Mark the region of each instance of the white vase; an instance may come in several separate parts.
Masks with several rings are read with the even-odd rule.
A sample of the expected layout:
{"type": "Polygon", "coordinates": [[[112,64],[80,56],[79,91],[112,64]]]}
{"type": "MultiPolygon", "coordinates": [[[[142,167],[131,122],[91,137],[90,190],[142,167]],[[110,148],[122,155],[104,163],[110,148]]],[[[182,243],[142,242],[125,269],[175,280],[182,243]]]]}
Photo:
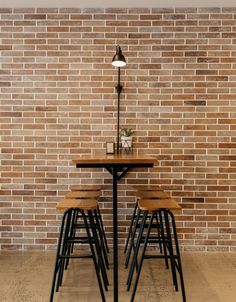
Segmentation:
{"type": "Polygon", "coordinates": [[[132,148],[132,136],[127,137],[125,136],[121,136],[121,142],[122,148],[132,148]]]}

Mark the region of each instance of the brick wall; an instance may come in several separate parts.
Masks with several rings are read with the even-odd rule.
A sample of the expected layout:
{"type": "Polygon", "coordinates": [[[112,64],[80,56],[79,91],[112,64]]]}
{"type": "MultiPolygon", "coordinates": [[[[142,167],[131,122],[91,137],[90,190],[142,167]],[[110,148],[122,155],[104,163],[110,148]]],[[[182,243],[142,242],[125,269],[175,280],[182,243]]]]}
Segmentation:
{"type": "Polygon", "coordinates": [[[151,170],[144,169],[130,173],[120,183],[119,219],[120,223],[120,243],[124,243],[125,233],[134,202],[131,184],[138,183],[160,184],[182,204],[184,210],[177,216],[182,247],[186,250],[215,251],[236,251],[236,99],[236,8],[115,9],[1,9],[0,30],[0,83],[1,185],[0,244],[2,249],[50,249],[55,247],[59,222],[59,217],[55,211],[56,204],[72,184],[87,183],[103,183],[105,188],[102,206],[107,232],[111,238],[112,213],[111,200],[111,179],[108,173],[100,170],[77,170],[70,161],[78,154],[85,154],[104,149],[104,142],[113,140],[116,134],[116,96],[114,88],[117,78],[117,70],[111,65],[116,43],[120,44],[127,59],[127,65],[122,71],[121,81],[124,86],[121,99],[121,125],[135,128],[134,146],[139,152],[155,155],[160,162],[160,166],[151,170]]]}

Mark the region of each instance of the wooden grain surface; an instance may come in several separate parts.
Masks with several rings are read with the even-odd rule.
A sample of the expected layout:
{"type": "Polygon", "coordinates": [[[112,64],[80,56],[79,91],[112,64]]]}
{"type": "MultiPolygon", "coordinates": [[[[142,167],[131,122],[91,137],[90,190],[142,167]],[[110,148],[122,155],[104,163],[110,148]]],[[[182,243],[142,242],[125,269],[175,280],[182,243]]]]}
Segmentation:
{"type": "Polygon", "coordinates": [[[73,159],[72,162],[75,164],[150,164],[157,165],[158,163],[157,159],[155,157],[143,154],[121,154],[117,155],[117,154],[112,155],[108,155],[103,153],[98,153],[94,155],[92,155],[80,156],[73,159]]]}
{"type": "Polygon", "coordinates": [[[152,211],[160,209],[164,209],[177,210],[181,209],[181,206],[173,199],[169,198],[167,199],[142,199],[138,201],[138,205],[141,210],[145,210],[152,211]]]}
{"type": "Polygon", "coordinates": [[[61,202],[60,201],[56,207],[57,210],[60,211],[64,211],[70,208],[77,208],[83,210],[92,210],[96,209],[98,205],[97,200],[93,199],[81,199],[65,198],[61,202]]]}

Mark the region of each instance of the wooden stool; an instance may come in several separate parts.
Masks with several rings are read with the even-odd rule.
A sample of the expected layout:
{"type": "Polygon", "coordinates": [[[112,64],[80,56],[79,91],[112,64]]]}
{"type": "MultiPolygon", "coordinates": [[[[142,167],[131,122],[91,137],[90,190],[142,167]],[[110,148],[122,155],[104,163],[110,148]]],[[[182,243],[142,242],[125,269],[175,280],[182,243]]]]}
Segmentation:
{"type": "Polygon", "coordinates": [[[62,284],[63,274],[66,267],[66,260],[73,258],[93,258],[93,260],[97,278],[101,296],[103,302],[106,302],[103,287],[107,290],[107,286],[109,285],[104,262],[104,256],[102,252],[102,238],[99,220],[97,213],[98,204],[97,199],[72,199],[66,198],[57,205],[56,210],[64,212],[62,220],[56,256],[55,266],[53,276],[50,298],[50,302],[53,302],[55,287],[57,292],[62,284]],[[91,255],[87,256],[81,256],[72,254],[71,244],[78,243],[85,243],[85,241],[80,242],[79,239],[74,236],[74,218],[78,216],[79,212],[83,219],[87,237],[87,243],[89,244],[91,255]],[[102,283],[100,275],[100,270],[102,275],[103,284],[102,283]]]}
{"type": "MultiPolygon", "coordinates": [[[[101,193],[101,191],[97,188],[101,186],[96,186],[92,185],[94,186],[88,186],[92,188],[91,192],[88,188],[84,187],[83,190],[79,190],[80,186],[76,186],[76,187],[78,190],[68,192],[66,195],[67,198],[80,198],[78,199],[96,198],[100,197],[101,193]]],[[[104,226],[102,220],[101,212],[100,211],[99,207],[98,205],[97,211],[100,223],[104,241],[105,242],[106,252],[109,253],[109,250],[106,236],[104,226]]],[[[107,269],[108,267],[108,260],[107,260],[106,261],[107,269]]],[[[107,258],[106,256],[106,260],[107,258]]]]}
{"type": "MultiPolygon", "coordinates": [[[[140,195],[139,194],[139,192],[155,191],[159,191],[162,192],[163,190],[162,188],[158,186],[148,185],[135,185],[131,187],[136,191],[136,196],[140,195]]],[[[135,218],[136,218],[137,206],[137,201],[136,201],[134,209],[131,220],[128,232],[128,234],[125,245],[124,252],[125,254],[127,251],[130,239],[132,235],[132,230],[135,218]]],[[[126,261],[127,263],[127,260],[126,261]]],[[[127,265],[126,266],[127,268],[127,265]]]]}
{"type": "MultiPolygon", "coordinates": [[[[57,207],[57,209],[60,210],[60,206],[64,207],[65,209],[68,205],[66,203],[69,199],[70,203],[73,199],[75,200],[79,200],[81,205],[82,205],[84,210],[86,209],[88,203],[89,208],[90,206],[90,200],[96,200],[97,212],[95,219],[96,217],[97,228],[99,233],[103,255],[107,269],[109,269],[109,265],[107,253],[105,247],[104,239],[104,235],[102,231],[102,219],[99,215],[98,209],[99,209],[97,200],[100,194],[100,192],[96,192],[92,191],[92,192],[87,191],[85,192],[70,192],[66,195],[67,199],[64,200],[64,204],[62,201],[57,207]],[[70,194],[73,193],[75,194],[70,194]]],[[[70,253],[73,253],[74,245],[76,243],[87,243],[88,241],[87,235],[86,237],[81,237],[80,235],[79,241],[76,235],[76,230],[81,229],[86,229],[86,225],[82,222],[81,224],[79,221],[80,219],[84,220],[82,214],[78,211],[74,211],[71,220],[71,231],[70,235],[71,241],[69,244],[69,247],[70,253]]],[[[66,270],[69,264],[69,258],[67,258],[65,264],[65,268],[66,270]]]]}
{"type": "MultiPolygon", "coordinates": [[[[141,223],[140,227],[138,231],[138,237],[134,245],[134,253],[128,277],[127,284],[127,290],[131,290],[130,289],[135,267],[137,268],[137,273],[136,278],[133,289],[132,295],[130,301],[133,302],[134,300],[141,271],[143,260],[147,258],[166,258],[170,259],[172,274],[173,281],[176,291],[178,291],[178,285],[176,273],[176,268],[178,272],[180,279],[182,294],[182,301],[186,302],[185,290],[180,254],[177,236],[175,220],[172,210],[177,210],[182,209],[175,200],[170,198],[164,199],[140,199],[138,202],[138,207],[137,222],[141,218],[141,223]],[[168,255],[145,255],[146,250],[151,230],[153,227],[153,220],[157,214],[162,217],[164,222],[161,221],[161,239],[165,247],[168,252],[168,255]],[[138,261],[138,256],[141,243],[143,243],[143,247],[139,264],[138,261]],[[174,251],[172,240],[172,234],[174,238],[175,249],[174,251]],[[146,227],[146,234],[144,234],[144,230],[146,227]],[[140,216],[142,212],[142,217],[140,216]]],[[[135,228],[135,233],[137,230],[135,228]]]]}
{"type": "MultiPolygon", "coordinates": [[[[124,252],[127,253],[125,264],[125,268],[128,268],[133,242],[134,236],[132,235],[136,233],[133,233],[133,230],[136,217],[137,219],[137,214],[138,202],[136,202],[131,222],[127,239],[124,252]],[[127,251],[128,248],[128,253],[127,251]]],[[[136,195],[138,200],[141,198],[151,199],[155,199],[170,198],[169,194],[165,192],[160,190],[159,186],[157,190],[151,190],[150,186],[147,190],[137,190],[136,195]]],[[[158,241],[159,243],[160,252],[162,253],[164,249],[164,253],[166,256],[166,253],[165,246],[162,247],[162,243],[160,239],[161,236],[160,231],[161,233],[159,219],[161,220],[161,217],[159,217],[156,214],[155,221],[156,219],[157,238],[153,237],[153,236],[148,240],[153,242],[158,241]]],[[[140,227],[140,223],[137,223],[136,228],[140,227]]],[[[166,266],[168,269],[168,262],[166,258],[166,266]]],[[[139,186],[142,188],[143,189],[143,186],[139,186]]]]}

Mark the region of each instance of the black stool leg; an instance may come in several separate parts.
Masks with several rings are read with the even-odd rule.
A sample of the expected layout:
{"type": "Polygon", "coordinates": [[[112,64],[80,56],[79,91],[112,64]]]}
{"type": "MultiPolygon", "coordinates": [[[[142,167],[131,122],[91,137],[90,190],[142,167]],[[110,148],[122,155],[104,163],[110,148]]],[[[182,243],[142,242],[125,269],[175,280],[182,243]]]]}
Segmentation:
{"type": "Polygon", "coordinates": [[[145,211],[143,216],[137,240],[136,245],[134,249],[134,253],[132,263],[130,269],[129,276],[128,274],[127,287],[127,291],[131,290],[130,289],[131,284],[133,276],[135,265],[137,262],[137,258],[139,250],[139,249],[143,235],[144,227],[145,229],[145,224],[147,219],[148,211],[145,211]]]}
{"type": "Polygon", "coordinates": [[[101,214],[99,207],[98,208],[97,210],[98,214],[99,221],[101,228],[101,230],[103,235],[103,239],[105,244],[107,254],[108,252],[109,254],[109,250],[106,236],[104,227],[101,214]]]}
{"type": "Polygon", "coordinates": [[[140,217],[141,212],[139,208],[137,211],[137,216],[134,223],[134,227],[133,232],[131,229],[131,235],[132,235],[129,246],[127,256],[126,255],[125,267],[127,270],[129,263],[132,250],[133,247],[134,249],[134,241],[135,237],[138,224],[140,217]]]}
{"type": "Polygon", "coordinates": [[[170,254],[171,268],[172,271],[173,283],[175,287],[176,291],[178,291],[178,285],[176,273],[175,259],[174,257],[172,241],[170,228],[169,221],[168,210],[164,209],[163,210],[164,214],[165,224],[167,236],[168,249],[170,254]]]}
{"type": "Polygon", "coordinates": [[[159,212],[159,216],[160,224],[161,234],[163,246],[164,254],[165,264],[167,269],[169,269],[168,258],[166,244],[165,240],[165,236],[163,223],[162,214],[160,210],[159,212]]]}
{"type": "Polygon", "coordinates": [[[95,210],[94,212],[95,220],[96,222],[99,235],[101,243],[101,247],[103,252],[103,255],[107,270],[108,268],[109,270],[109,264],[107,254],[107,252],[104,241],[104,237],[102,231],[101,226],[99,222],[99,216],[95,210]]]}
{"type": "Polygon", "coordinates": [[[186,302],[186,296],[184,282],[182,267],[180,254],[178,241],[176,227],[175,220],[174,216],[172,212],[168,211],[168,212],[171,217],[173,231],[175,243],[177,257],[178,265],[178,269],[180,277],[181,288],[182,294],[182,298],[183,302],[186,302]]]}
{"type": "MultiPolygon", "coordinates": [[[[78,214],[78,211],[76,210],[74,210],[72,216],[70,230],[69,239],[70,237],[70,242],[68,246],[67,256],[68,254],[68,256],[73,253],[74,245],[74,240],[76,232],[76,230],[75,226],[78,214]]],[[[69,263],[70,258],[68,257],[66,260],[65,266],[65,270],[67,270],[69,263]]]]}
{"type": "Polygon", "coordinates": [[[52,281],[52,285],[50,295],[50,302],[53,302],[53,300],[55,288],[57,274],[59,267],[60,256],[62,240],[63,236],[65,221],[68,214],[68,210],[67,212],[65,212],[62,219],[60,233],[58,241],[57,251],[56,255],[55,266],[52,281]]]}
{"type": "Polygon", "coordinates": [[[163,251],[162,250],[161,234],[159,221],[157,213],[155,213],[155,215],[157,226],[157,232],[159,247],[161,255],[163,251]]]}
{"type": "Polygon", "coordinates": [[[150,233],[152,226],[154,215],[153,213],[150,219],[146,235],[144,243],[143,250],[141,256],[139,267],[136,278],[134,285],[134,286],[132,294],[130,301],[131,302],[133,302],[135,297],[136,292],[138,283],[139,280],[142,267],[145,254],[147,246],[150,233]]]}
{"type": "MultiPolygon", "coordinates": [[[[84,222],[86,226],[86,230],[90,247],[95,268],[97,278],[99,287],[102,300],[102,302],[106,302],[106,301],[105,297],[101,280],[99,272],[99,267],[97,262],[92,240],[89,229],[86,217],[84,213],[82,213],[84,220],[84,222]]],[[[93,219],[91,211],[88,211],[88,214],[91,227],[93,236],[94,236],[94,232],[93,219]],[[91,223],[92,221],[92,225],[91,223]]]]}
{"type": "Polygon", "coordinates": [[[96,226],[94,221],[94,217],[92,211],[88,211],[88,215],[92,232],[94,242],[95,246],[96,254],[98,257],[98,266],[101,271],[104,283],[104,286],[106,291],[108,290],[107,286],[109,285],[108,279],[104,262],[100,243],[99,243],[96,226]]]}
{"type": "Polygon", "coordinates": [[[58,291],[60,286],[62,285],[62,281],[65,267],[65,260],[64,256],[66,256],[68,248],[68,237],[70,229],[71,221],[71,217],[73,210],[74,209],[69,209],[68,212],[68,216],[66,225],[64,235],[62,247],[61,262],[61,264],[59,270],[58,282],[57,283],[56,291],[58,291]]]}
{"type": "Polygon", "coordinates": [[[105,266],[102,255],[101,250],[97,236],[97,233],[96,226],[93,219],[94,219],[93,213],[91,210],[91,219],[89,215],[88,216],[88,217],[90,225],[89,227],[86,219],[86,227],[88,227],[88,230],[91,230],[92,237],[91,235],[92,240],[92,244],[94,244],[95,248],[95,256],[98,257],[98,261],[96,257],[95,259],[97,262],[98,270],[99,272],[101,268],[102,277],[104,285],[106,291],[108,290],[107,287],[109,285],[105,266]],[[91,220],[92,218],[92,222],[91,220]]]}
{"type": "Polygon", "coordinates": [[[129,228],[128,235],[126,241],[124,252],[125,254],[127,251],[127,250],[130,238],[132,234],[132,230],[136,214],[137,208],[137,202],[136,202],[132,217],[131,222],[129,228]]]}

